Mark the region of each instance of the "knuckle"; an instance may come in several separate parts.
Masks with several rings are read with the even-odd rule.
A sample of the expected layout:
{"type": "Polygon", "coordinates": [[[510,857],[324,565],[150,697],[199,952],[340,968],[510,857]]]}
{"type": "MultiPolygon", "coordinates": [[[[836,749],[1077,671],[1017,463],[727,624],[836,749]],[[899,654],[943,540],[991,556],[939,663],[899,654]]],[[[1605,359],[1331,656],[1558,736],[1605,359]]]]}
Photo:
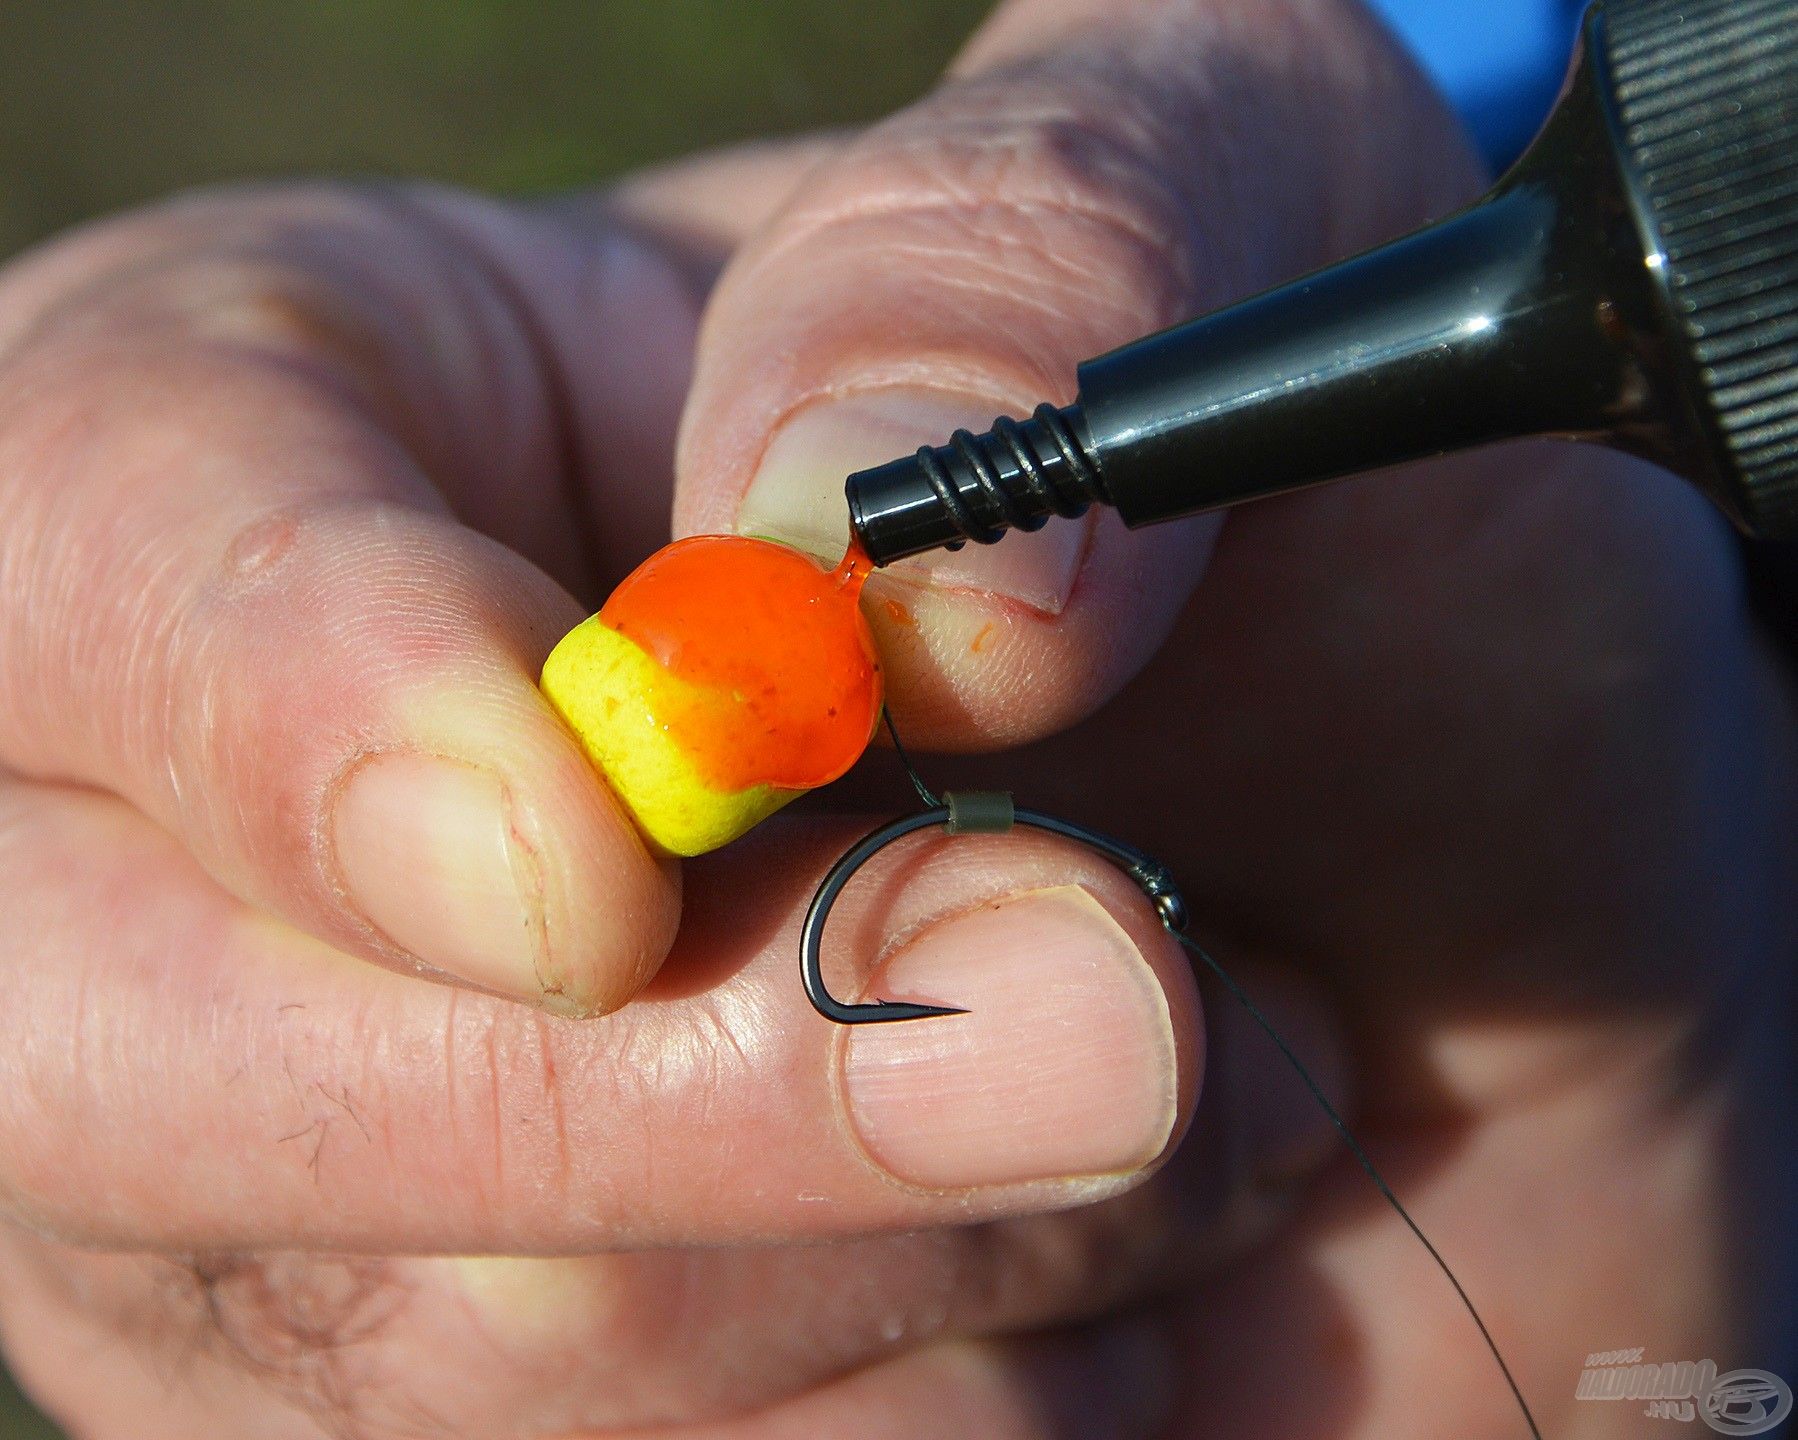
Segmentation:
{"type": "Polygon", "coordinates": [[[488,1222],[532,1233],[546,1224],[625,1246],[653,1237],[667,1224],[661,1214],[673,1175],[663,1151],[669,1130],[696,1136],[715,1133],[729,1123],[723,1116],[753,1065],[740,1021],[703,1003],[678,1018],[626,1009],[576,1028],[514,1005],[494,1006],[454,996],[448,1005],[440,1050],[446,1072],[434,1088],[447,1098],[447,1130],[454,1139],[457,1171],[471,1207],[488,1222]],[[604,1114],[607,1143],[598,1145],[588,1116],[604,1114]]]}
{"type": "Polygon", "coordinates": [[[9,1232],[3,1236],[9,1283],[0,1293],[0,1318],[6,1322],[6,1359],[72,1435],[115,1436],[139,1434],[118,1397],[135,1389],[154,1408],[141,1418],[162,1434],[181,1417],[218,1413],[221,1378],[240,1391],[244,1377],[264,1394],[263,1419],[307,1417],[322,1433],[354,1440],[431,1440],[465,1433],[424,1398],[405,1347],[424,1317],[411,1261],[210,1253],[173,1257],[74,1250],[9,1232]]]}
{"type": "Polygon", "coordinates": [[[596,1169],[584,1151],[579,1109],[598,1102],[609,1114],[627,1104],[604,1058],[569,1040],[545,1016],[517,1007],[470,1003],[453,994],[445,1007],[441,1047],[443,1073],[435,1087],[446,1100],[446,1116],[467,1205],[487,1224],[530,1226],[538,1216],[572,1217],[616,1205],[622,1180],[596,1169]]]}
{"type": "Polygon", "coordinates": [[[12,352],[166,348],[169,342],[286,362],[329,356],[360,378],[376,377],[383,340],[356,302],[361,284],[359,254],[380,253],[395,225],[370,196],[317,184],[240,192],[206,192],[122,221],[116,248],[125,253],[45,298],[12,352]]]}
{"type": "MultiPolygon", "coordinates": [[[[182,418],[180,398],[227,383],[252,396],[255,381],[240,368],[213,359],[146,349],[81,345],[13,360],[0,377],[0,501],[12,518],[0,531],[0,596],[20,621],[0,642],[0,717],[6,718],[8,755],[30,770],[53,754],[101,783],[121,784],[120,766],[142,760],[141,773],[152,773],[169,757],[170,726],[187,711],[178,702],[202,659],[219,644],[208,640],[193,575],[170,561],[170,525],[186,530],[179,550],[203,546],[218,513],[232,513],[213,496],[182,512],[149,491],[147,470],[173,448],[187,448],[210,421],[182,418]],[[72,693],[82,700],[72,722],[38,697],[72,693]],[[103,670],[92,662],[100,652],[109,655],[103,670]]],[[[225,589],[246,596],[281,568],[298,528],[291,510],[260,514],[224,547],[225,589]]],[[[231,437],[227,427],[213,437],[220,450],[231,437]]]]}
{"type": "Polygon", "coordinates": [[[19,344],[31,345],[90,333],[102,325],[165,331],[171,327],[224,336],[265,333],[278,338],[319,324],[308,314],[317,289],[304,283],[305,260],[346,251],[392,221],[384,213],[376,190],[335,184],[291,183],[193,191],[71,237],[53,250],[50,259],[62,258],[51,283],[36,283],[32,268],[10,270],[0,285],[0,297],[27,291],[19,344]]]}
{"type": "Polygon", "coordinates": [[[171,1285],[200,1319],[212,1353],[313,1415],[329,1432],[358,1440],[453,1433],[412,1392],[392,1353],[393,1334],[415,1312],[417,1292],[398,1262],[374,1257],[323,1258],[300,1255],[202,1255],[180,1263],[171,1285]]]}
{"type": "Polygon", "coordinates": [[[445,419],[467,408],[506,434],[543,424],[531,389],[515,378],[536,373],[532,342],[510,290],[474,246],[431,218],[430,205],[404,186],[313,182],[189,194],[63,243],[74,253],[47,279],[40,268],[0,275],[0,388],[21,359],[50,353],[74,358],[78,370],[107,355],[121,355],[152,373],[171,353],[224,360],[238,375],[249,369],[307,381],[340,404],[346,399],[393,428],[417,457],[452,468],[461,444],[434,440],[445,419]]]}
{"type": "Polygon", "coordinates": [[[409,1290],[398,1282],[393,1263],[379,1258],[322,1259],[304,1256],[252,1256],[210,1255],[194,1257],[187,1265],[196,1297],[203,1305],[220,1339],[253,1368],[293,1379],[312,1378],[346,1350],[365,1344],[385,1330],[406,1306],[409,1290]]]}
{"type": "Polygon", "coordinates": [[[760,263],[837,248],[853,252],[874,226],[874,242],[885,256],[912,254],[935,275],[945,275],[944,249],[953,250],[953,279],[1075,315],[1094,302],[1131,310],[1111,323],[1152,324],[1185,313],[1193,290],[1194,206],[1165,158],[1167,122],[1158,104],[1124,96],[1090,66],[1068,66],[1065,76],[999,74],[956,82],[929,102],[874,129],[828,169],[760,263]]]}

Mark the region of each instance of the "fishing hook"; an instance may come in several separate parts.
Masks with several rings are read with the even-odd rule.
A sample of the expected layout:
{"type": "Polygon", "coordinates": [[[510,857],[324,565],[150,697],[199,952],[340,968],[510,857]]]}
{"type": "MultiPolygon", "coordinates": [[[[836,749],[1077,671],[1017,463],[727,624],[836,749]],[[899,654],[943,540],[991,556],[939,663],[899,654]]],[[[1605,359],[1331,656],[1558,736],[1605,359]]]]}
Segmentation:
{"type": "Polygon", "coordinates": [[[1249,994],[1186,929],[1186,906],[1166,867],[1147,853],[1092,828],[1039,812],[1015,808],[1009,792],[946,792],[938,799],[912,764],[888,712],[883,715],[899,759],[925,809],[894,820],[867,834],[832,865],[813,896],[801,928],[802,979],[809,1001],[824,1018],[843,1025],[879,1024],[968,1013],[959,1007],[892,1001],[842,1002],[829,992],[822,975],[822,942],[830,912],[854,875],[883,849],[910,834],[938,826],[948,835],[1005,833],[1020,825],[1068,838],[1101,853],[1123,870],[1150,900],[1169,935],[1213,974],[1279,1050],[1374,1186],[1445,1277],[1471,1319],[1519,1409],[1532,1440],[1543,1440],[1537,1422],[1496,1340],[1455,1271],[1398,1198],[1358,1138],[1300,1058],[1249,994]]]}
{"type": "MultiPolygon", "coordinates": [[[[922,811],[899,818],[871,832],[839,858],[824,877],[809,906],[801,930],[802,975],[808,1000],[823,1017],[843,1025],[886,1023],[967,1013],[957,1007],[890,1001],[847,1003],[832,996],[822,975],[822,942],[830,912],[855,873],[887,846],[922,829],[941,827],[947,835],[1004,833],[1020,825],[1062,836],[1101,852],[1134,880],[1154,905],[1163,925],[1174,934],[1182,932],[1186,921],[1186,907],[1165,866],[1145,852],[1088,827],[1036,811],[1015,808],[1008,792],[949,792],[922,811]]],[[[920,783],[920,797],[930,803],[937,800],[920,783]]]]}

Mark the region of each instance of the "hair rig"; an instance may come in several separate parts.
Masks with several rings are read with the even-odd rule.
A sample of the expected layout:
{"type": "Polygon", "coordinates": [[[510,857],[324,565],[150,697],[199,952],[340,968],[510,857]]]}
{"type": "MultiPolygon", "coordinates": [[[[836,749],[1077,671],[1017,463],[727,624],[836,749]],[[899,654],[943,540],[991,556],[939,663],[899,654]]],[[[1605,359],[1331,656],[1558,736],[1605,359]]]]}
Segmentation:
{"type": "Polygon", "coordinates": [[[1206,968],[1276,1046],[1388,1206],[1395,1212],[1454,1290],[1506,1384],[1532,1440],[1542,1440],[1540,1429],[1497,1343],[1459,1278],[1398,1198],[1365,1149],[1306,1066],[1262,1010],[1221,964],[1186,929],[1187,909],[1165,865],[1145,852],[1086,826],[1039,812],[1015,807],[1009,793],[980,791],[933,793],[917,771],[900,740],[889,711],[881,713],[897,756],[925,809],[898,818],[874,830],[844,853],[827,871],[808,908],[801,930],[802,978],[809,1001],[823,1017],[843,1025],[877,1024],[966,1014],[958,1007],[892,1001],[842,1002],[830,994],[822,975],[822,943],[830,911],[856,873],[883,849],[910,834],[937,826],[950,836],[1005,833],[1020,825],[1065,837],[1101,853],[1116,864],[1145,892],[1170,936],[1206,968]]]}

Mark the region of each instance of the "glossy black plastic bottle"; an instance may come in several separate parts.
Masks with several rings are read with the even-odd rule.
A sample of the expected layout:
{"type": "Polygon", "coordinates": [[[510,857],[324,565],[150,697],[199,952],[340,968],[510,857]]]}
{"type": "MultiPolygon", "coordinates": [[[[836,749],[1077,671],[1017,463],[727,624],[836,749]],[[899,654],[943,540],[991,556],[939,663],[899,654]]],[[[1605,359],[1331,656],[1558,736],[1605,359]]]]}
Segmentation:
{"type": "Polygon", "coordinates": [[[1080,366],[1077,404],[1039,411],[849,478],[852,525],[877,564],[933,547],[980,541],[1106,503],[1134,526],[1520,435],[1601,442],[1651,458],[1695,482],[1749,533],[1798,539],[1798,0],[1607,0],[1587,12],[1581,53],[1550,121],[1527,153],[1481,202],[1420,232],[1214,314],[1140,340],[1080,366]]]}

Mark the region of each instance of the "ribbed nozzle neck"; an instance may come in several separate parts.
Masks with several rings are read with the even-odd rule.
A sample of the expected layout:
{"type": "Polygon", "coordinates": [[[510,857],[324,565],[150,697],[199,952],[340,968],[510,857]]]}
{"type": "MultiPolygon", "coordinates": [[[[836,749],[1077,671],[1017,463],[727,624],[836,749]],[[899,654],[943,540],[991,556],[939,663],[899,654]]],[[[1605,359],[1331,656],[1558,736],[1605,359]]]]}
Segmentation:
{"type": "Polygon", "coordinates": [[[1079,406],[1060,408],[1044,404],[1025,421],[1002,416],[982,435],[958,429],[946,445],[920,448],[914,455],[851,476],[846,486],[853,530],[865,551],[877,565],[933,549],[995,543],[1009,530],[1037,530],[1052,516],[1071,518],[1108,499],[1090,455],[1079,406]]]}

